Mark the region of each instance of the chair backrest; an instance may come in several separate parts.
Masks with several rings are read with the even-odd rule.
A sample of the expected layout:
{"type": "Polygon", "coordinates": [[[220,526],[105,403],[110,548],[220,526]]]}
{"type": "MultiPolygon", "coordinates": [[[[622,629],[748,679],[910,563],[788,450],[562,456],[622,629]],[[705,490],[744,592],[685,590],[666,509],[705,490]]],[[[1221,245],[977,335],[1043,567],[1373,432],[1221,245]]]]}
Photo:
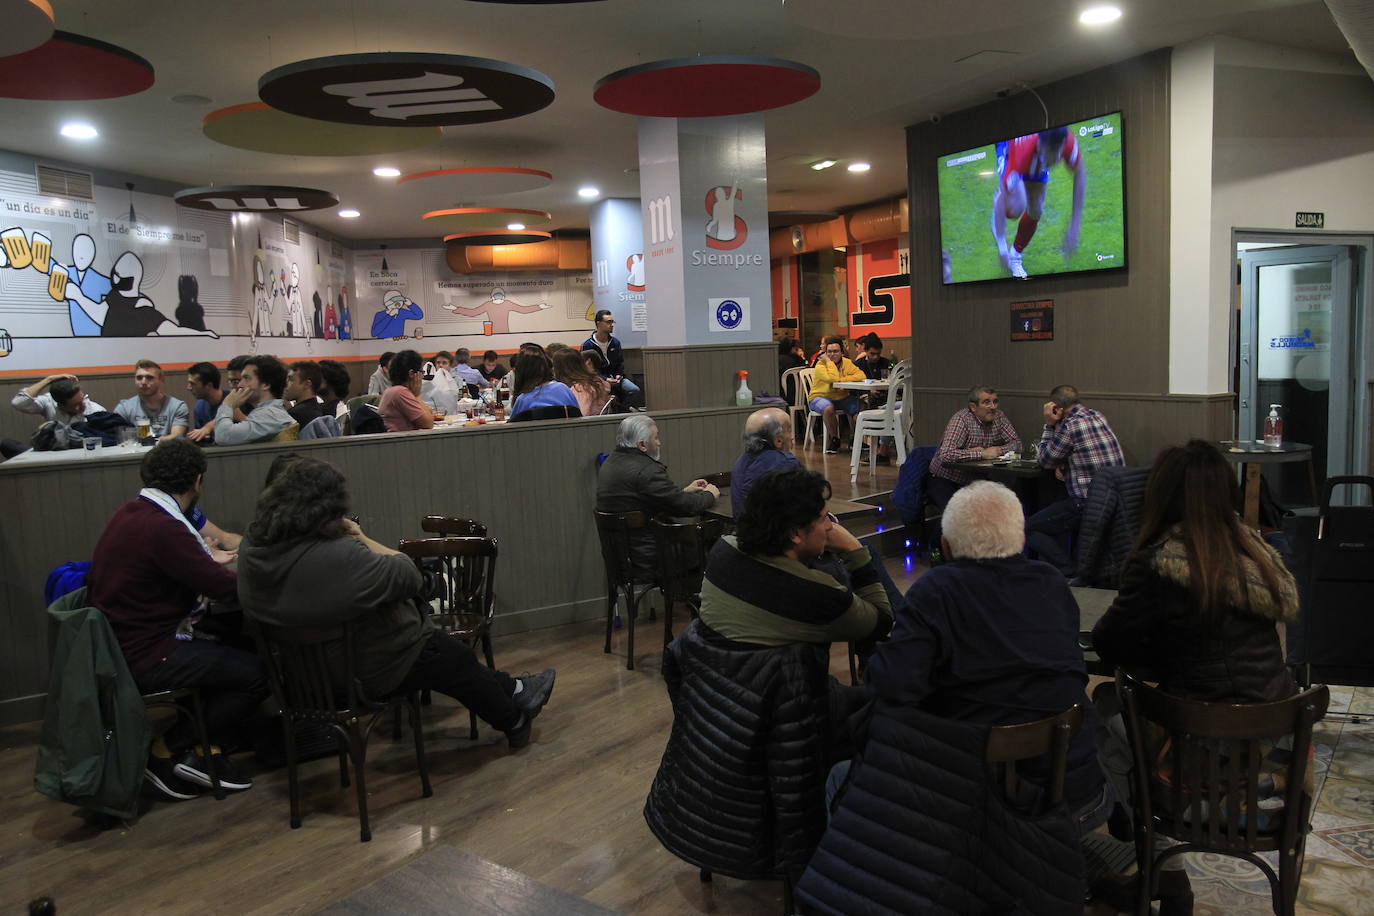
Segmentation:
{"type": "Polygon", "coordinates": [[[617,586],[634,581],[635,566],[630,547],[630,532],[646,528],[645,513],[637,511],[623,514],[594,510],[605,570],[609,584],[617,586]]]}
{"type": "Polygon", "coordinates": [[[797,407],[809,407],[815,369],[807,366],[794,370],[798,372],[797,399],[797,407]]]}
{"type": "Polygon", "coordinates": [[[655,517],[649,525],[655,540],[655,559],[659,586],[671,600],[681,600],[696,593],[708,551],[725,531],[724,521],[714,518],[683,522],[675,522],[666,517],[655,517]]]}
{"type": "Polygon", "coordinates": [[[483,625],[489,626],[494,616],[494,585],[498,543],[494,538],[476,536],[403,539],[397,548],[423,568],[422,561],[436,558],[441,564],[444,588],[436,588],[432,597],[437,604],[434,614],[440,626],[456,627],[458,615],[469,615],[479,619],[483,625]]]}
{"type": "Polygon", "coordinates": [[[468,519],[451,516],[430,515],[422,519],[421,526],[423,531],[446,537],[488,537],[488,532],[487,526],[473,519],[468,519]]]}
{"type": "Polygon", "coordinates": [[[301,429],[299,438],[303,440],[309,439],[341,437],[342,432],[339,422],[334,416],[322,415],[310,421],[301,429]]]}
{"type": "MultiPolygon", "coordinates": [[[[781,386],[784,393],[791,391],[793,399],[791,406],[796,407],[806,407],[807,401],[803,396],[802,378],[804,374],[814,371],[806,367],[794,367],[784,371],[781,377],[781,386]]],[[[809,393],[809,383],[806,389],[809,393]]]]}
{"type": "Polygon", "coordinates": [[[355,677],[353,658],[353,638],[351,626],[347,624],[335,627],[294,627],[273,625],[256,621],[257,641],[275,698],[290,718],[330,721],[336,719],[341,710],[365,709],[370,705],[355,677]]]}
{"type": "Polygon", "coordinates": [[[346,405],[348,411],[351,412],[364,404],[375,406],[379,403],[381,394],[368,394],[351,397],[347,400],[346,405]]]}
{"type": "Polygon", "coordinates": [[[1329,702],[1329,688],[1318,684],[1285,700],[1258,704],[1209,703],[1170,696],[1118,669],[1116,680],[1133,757],[1132,802],[1139,822],[1197,847],[1232,853],[1267,848],[1291,849],[1296,837],[1307,830],[1311,799],[1306,792],[1313,725],[1325,716],[1329,702]],[[1265,785],[1284,786],[1282,811],[1259,807],[1262,776],[1265,785]],[[1291,749],[1275,749],[1280,738],[1291,738],[1291,749]]]}
{"type": "Polygon", "coordinates": [[[582,416],[579,408],[575,406],[561,405],[549,405],[525,409],[509,417],[509,422],[522,422],[555,419],[577,418],[582,416]]]}
{"type": "Polygon", "coordinates": [[[1077,704],[1062,713],[1029,723],[990,728],[985,758],[993,768],[995,778],[1002,787],[1007,801],[1017,801],[1020,781],[1017,769],[1017,762],[1049,757],[1049,781],[1036,807],[1042,811],[1063,801],[1067,754],[1071,741],[1081,725],[1083,709],[1077,704]]]}

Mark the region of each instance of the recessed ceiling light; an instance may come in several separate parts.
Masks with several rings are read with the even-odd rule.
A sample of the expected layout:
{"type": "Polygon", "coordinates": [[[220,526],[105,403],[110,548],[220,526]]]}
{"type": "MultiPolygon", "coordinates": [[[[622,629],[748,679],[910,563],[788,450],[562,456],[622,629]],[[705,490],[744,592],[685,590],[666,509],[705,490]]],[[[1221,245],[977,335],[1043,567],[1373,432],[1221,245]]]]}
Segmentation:
{"type": "Polygon", "coordinates": [[[869,171],[871,168],[871,164],[867,162],[852,162],[847,166],[847,170],[852,173],[860,173],[869,171]]]}
{"type": "Polygon", "coordinates": [[[349,209],[343,209],[338,211],[338,217],[351,219],[360,217],[360,211],[351,208],[349,209]]]}
{"type": "Polygon", "coordinates": [[[65,137],[72,139],[84,140],[95,139],[98,135],[98,131],[94,126],[83,123],[68,123],[61,126],[60,130],[60,134],[65,137]]]}
{"type": "Polygon", "coordinates": [[[836,163],[836,161],[832,159],[825,159],[812,163],[810,166],[811,169],[819,171],[833,167],[836,163]]]}
{"type": "Polygon", "coordinates": [[[1115,6],[1106,5],[1087,8],[1081,11],[1079,19],[1082,24],[1097,25],[1109,23],[1121,18],[1122,10],[1115,6]]]}
{"type": "Polygon", "coordinates": [[[378,166],[371,171],[375,176],[387,178],[398,177],[401,173],[398,168],[387,166],[378,166]]]}
{"type": "Polygon", "coordinates": [[[600,196],[600,190],[593,186],[585,186],[578,190],[578,196],[585,199],[591,199],[600,196]]]}
{"type": "Polygon", "coordinates": [[[518,231],[523,230],[527,227],[522,223],[515,222],[507,225],[507,229],[511,231],[518,231]]]}

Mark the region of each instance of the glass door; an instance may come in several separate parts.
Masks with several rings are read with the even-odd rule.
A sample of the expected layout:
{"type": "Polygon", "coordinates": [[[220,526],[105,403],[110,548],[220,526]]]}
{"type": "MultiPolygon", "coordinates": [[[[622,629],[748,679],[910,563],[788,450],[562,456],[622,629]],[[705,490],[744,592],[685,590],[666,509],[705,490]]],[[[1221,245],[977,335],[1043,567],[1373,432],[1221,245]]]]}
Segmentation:
{"type": "MultiPolygon", "coordinates": [[[[1284,441],[1312,445],[1313,467],[1318,485],[1329,475],[1359,473],[1355,455],[1362,451],[1364,430],[1355,423],[1359,353],[1358,309],[1353,300],[1357,286],[1354,274],[1360,250],[1350,246],[1296,246],[1242,251],[1241,257],[1240,388],[1237,438],[1262,439],[1264,422],[1272,404],[1280,404],[1284,441]]],[[[1301,463],[1267,466],[1265,475],[1276,498],[1285,506],[1312,504],[1308,471],[1301,463]]]]}

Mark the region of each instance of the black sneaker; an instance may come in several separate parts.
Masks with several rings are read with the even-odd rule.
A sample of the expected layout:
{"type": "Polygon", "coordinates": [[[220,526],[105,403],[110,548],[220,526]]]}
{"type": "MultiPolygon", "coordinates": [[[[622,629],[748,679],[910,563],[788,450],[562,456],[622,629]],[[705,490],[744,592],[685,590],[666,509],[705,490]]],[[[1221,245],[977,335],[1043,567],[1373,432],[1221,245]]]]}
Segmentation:
{"type": "Polygon", "coordinates": [[[837,436],[829,439],[824,450],[824,454],[838,454],[840,447],[840,440],[837,436]]]}
{"type": "Polygon", "coordinates": [[[145,766],[145,781],[162,797],[176,801],[189,800],[203,794],[204,790],[201,786],[183,779],[175,771],[174,761],[170,758],[163,758],[150,755],[145,766]]]}
{"type": "MultiPolygon", "coordinates": [[[[175,774],[184,780],[206,788],[212,787],[212,782],[205,758],[195,751],[190,751],[174,768],[175,774]]],[[[253,784],[251,778],[239,772],[225,756],[216,754],[213,758],[215,772],[223,789],[230,791],[241,791],[251,788],[253,784]]]]}
{"type": "Polygon", "coordinates": [[[556,675],[555,669],[549,668],[537,675],[524,674],[520,679],[523,689],[512,697],[516,705],[529,719],[536,718],[551,696],[556,675]]]}

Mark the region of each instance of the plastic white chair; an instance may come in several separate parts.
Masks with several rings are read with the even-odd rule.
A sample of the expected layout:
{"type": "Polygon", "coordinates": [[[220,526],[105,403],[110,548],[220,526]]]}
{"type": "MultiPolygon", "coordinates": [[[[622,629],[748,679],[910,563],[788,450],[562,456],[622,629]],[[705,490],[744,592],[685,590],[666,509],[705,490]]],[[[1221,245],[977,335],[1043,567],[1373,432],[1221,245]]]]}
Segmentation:
{"type": "MultiPolygon", "coordinates": [[[[851,458],[851,481],[856,481],[863,440],[867,437],[894,437],[897,449],[897,467],[905,461],[907,451],[906,442],[906,403],[909,386],[909,362],[901,361],[892,368],[889,378],[888,400],[882,408],[861,411],[856,415],[851,458]]],[[[879,442],[875,441],[870,447],[869,469],[871,476],[876,470],[876,456],[879,442]]]]}

